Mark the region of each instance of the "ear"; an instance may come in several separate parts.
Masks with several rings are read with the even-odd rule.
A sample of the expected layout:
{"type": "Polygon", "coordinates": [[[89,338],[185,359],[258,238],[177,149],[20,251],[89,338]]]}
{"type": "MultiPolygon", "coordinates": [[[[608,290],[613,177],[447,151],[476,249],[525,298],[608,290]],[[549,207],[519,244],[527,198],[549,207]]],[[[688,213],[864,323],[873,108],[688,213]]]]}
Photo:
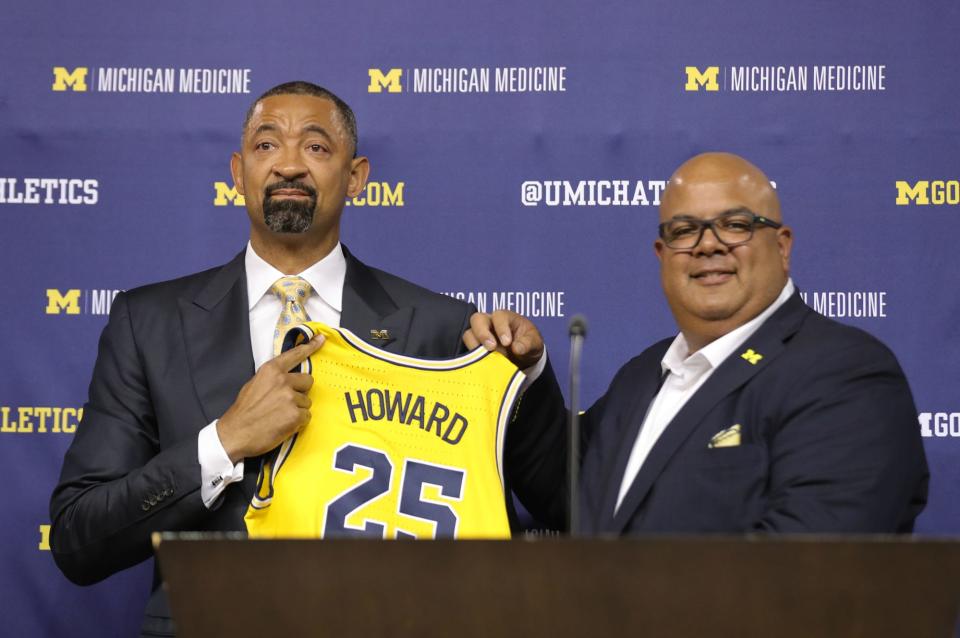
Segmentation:
{"type": "Polygon", "coordinates": [[[231,157],[230,168],[234,184],[237,191],[240,195],[245,195],[243,183],[243,161],[240,153],[234,152],[231,157]]]}
{"type": "Polygon", "coordinates": [[[789,273],[790,258],[792,247],[792,229],[786,226],[777,229],[777,238],[778,248],[781,255],[782,265],[785,272],[789,273]]]}
{"type": "Polygon", "coordinates": [[[365,187],[369,176],[370,168],[368,158],[361,156],[351,160],[351,172],[348,180],[347,195],[351,199],[359,195],[365,187]]]}
{"type": "Polygon", "coordinates": [[[655,253],[657,257],[659,262],[662,264],[664,257],[663,253],[666,249],[665,245],[661,239],[656,239],[654,245],[655,253]]]}

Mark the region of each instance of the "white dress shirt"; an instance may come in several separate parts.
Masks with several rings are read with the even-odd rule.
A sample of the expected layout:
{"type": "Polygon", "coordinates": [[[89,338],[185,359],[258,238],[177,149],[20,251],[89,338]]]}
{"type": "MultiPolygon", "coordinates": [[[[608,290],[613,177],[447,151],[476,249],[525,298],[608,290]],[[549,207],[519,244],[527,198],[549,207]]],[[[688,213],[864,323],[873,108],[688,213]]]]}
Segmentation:
{"type": "MultiPolygon", "coordinates": [[[[279,299],[271,290],[274,283],[285,275],[265,261],[248,245],[245,261],[252,351],[256,370],[273,357],[273,333],[283,306],[279,299]]],[[[343,291],[346,272],[346,261],[339,242],[328,255],[298,275],[310,284],[313,292],[304,301],[304,308],[311,321],[317,321],[332,327],[340,327],[343,291]]]]}
{"type": "MultiPolygon", "coordinates": [[[[282,310],[281,301],[270,290],[275,281],[285,275],[263,260],[248,241],[244,262],[246,275],[249,310],[250,340],[256,370],[273,357],[273,336],[277,320],[282,310]]],[[[343,291],[346,272],[346,260],[339,242],[328,255],[298,275],[311,284],[313,291],[303,304],[310,319],[335,327],[340,327],[343,291]]],[[[226,486],[243,478],[244,461],[232,464],[217,434],[216,420],[201,430],[198,436],[198,455],[201,471],[201,498],[208,509],[214,505],[226,486]]],[[[523,371],[526,376],[521,392],[539,377],[546,364],[546,351],[539,361],[523,371]]]]}
{"type": "MultiPolygon", "coordinates": [[[[244,262],[247,286],[251,346],[256,370],[273,357],[273,335],[277,320],[283,307],[278,297],[270,291],[273,284],[285,275],[261,258],[248,242],[244,262]]],[[[328,255],[298,275],[310,283],[313,291],[303,304],[307,314],[311,320],[319,321],[333,327],[339,327],[346,270],[346,261],[339,242],[328,255]]],[[[198,457],[201,469],[201,497],[206,507],[210,508],[228,485],[243,479],[244,463],[241,459],[235,466],[230,460],[217,434],[216,420],[201,430],[198,436],[198,457]]]]}
{"type": "Polygon", "coordinates": [[[789,278],[778,298],[758,316],[694,353],[689,355],[689,346],[683,334],[678,334],[663,357],[660,369],[666,376],[658,394],[650,404],[628,460],[620,488],[615,511],[619,508],[625,496],[650,452],[666,428],[686,403],[707,380],[721,363],[737,350],[780,307],[793,295],[796,287],[789,278]]]}

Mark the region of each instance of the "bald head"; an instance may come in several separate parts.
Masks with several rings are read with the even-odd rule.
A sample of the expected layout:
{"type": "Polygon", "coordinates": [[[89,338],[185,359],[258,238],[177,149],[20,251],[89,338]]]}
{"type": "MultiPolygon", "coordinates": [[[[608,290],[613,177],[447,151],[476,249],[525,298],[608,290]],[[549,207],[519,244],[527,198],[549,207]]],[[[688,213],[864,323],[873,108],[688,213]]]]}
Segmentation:
{"type": "Polygon", "coordinates": [[[654,243],[661,266],[661,279],[667,300],[692,352],[732,331],[758,315],[778,297],[788,278],[792,231],[782,223],[779,200],[766,175],[754,165],[742,158],[728,153],[705,153],[697,156],[682,164],[671,177],[661,199],[660,222],[674,221],[682,228],[699,230],[699,236],[687,236],[697,241],[668,246],[662,236],[654,243]],[[726,241],[722,241],[716,223],[720,220],[738,219],[738,227],[725,231],[726,241]],[[744,232],[744,212],[756,216],[750,234],[744,232]],[[739,234],[731,241],[730,231],[739,234]]]}
{"type": "Polygon", "coordinates": [[[687,199],[701,200],[700,194],[706,194],[709,190],[721,187],[735,191],[755,214],[777,221],[782,221],[779,199],[767,176],[753,164],[741,157],[728,153],[711,152],[698,155],[684,162],[672,175],[661,198],[660,220],[664,221],[677,215],[689,214],[676,208],[687,199]]]}

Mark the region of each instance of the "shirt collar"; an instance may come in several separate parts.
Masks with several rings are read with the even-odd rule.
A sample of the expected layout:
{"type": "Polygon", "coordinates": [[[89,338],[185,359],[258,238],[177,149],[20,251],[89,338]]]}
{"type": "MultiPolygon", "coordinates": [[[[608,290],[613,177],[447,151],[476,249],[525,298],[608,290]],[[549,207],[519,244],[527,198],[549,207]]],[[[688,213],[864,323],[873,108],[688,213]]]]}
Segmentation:
{"type": "Polygon", "coordinates": [[[703,370],[717,367],[742,343],[750,336],[795,293],[795,286],[790,278],[787,282],[777,299],[756,317],[702,348],[692,355],[688,355],[689,345],[682,332],[671,343],[661,362],[661,370],[663,374],[668,371],[683,376],[685,370],[703,370]]]}
{"type": "MultiPolygon", "coordinates": [[[[342,299],[346,270],[346,260],[340,243],[338,242],[328,255],[297,275],[307,281],[322,300],[338,312],[342,312],[342,299]]],[[[246,273],[249,310],[253,308],[264,295],[268,293],[275,281],[285,275],[260,257],[248,241],[244,262],[246,273]]]]}

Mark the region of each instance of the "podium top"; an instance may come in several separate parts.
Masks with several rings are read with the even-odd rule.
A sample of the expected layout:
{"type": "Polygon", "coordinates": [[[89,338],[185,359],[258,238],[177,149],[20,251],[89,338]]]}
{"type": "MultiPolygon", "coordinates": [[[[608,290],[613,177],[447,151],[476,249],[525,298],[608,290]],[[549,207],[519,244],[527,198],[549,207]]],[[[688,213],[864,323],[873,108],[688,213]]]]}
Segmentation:
{"type": "Polygon", "coordinates": [[[820,636],[951,636],[960,606],[960,541],[903,537],[662,537],[619,539],[544,539],[503,541],[245,540],[243,535],[180,534],[160,535],[157,550],[180,636],[373,636],[582,636],[633,633],[651,636],[777,636],[781,638],[820,636]]]}

